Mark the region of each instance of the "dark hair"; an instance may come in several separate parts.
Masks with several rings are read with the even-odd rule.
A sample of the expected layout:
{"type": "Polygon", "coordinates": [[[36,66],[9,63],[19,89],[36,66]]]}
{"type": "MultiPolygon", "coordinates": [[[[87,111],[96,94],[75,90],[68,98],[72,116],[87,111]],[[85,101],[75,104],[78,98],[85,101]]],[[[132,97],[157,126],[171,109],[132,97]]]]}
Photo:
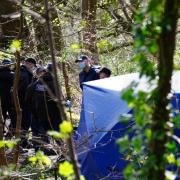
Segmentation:
{"type": "Polygon", "coordinates": [[[111,70],[108,68],[105,67],[101,69],[99,73],[100,74],[101,73],[105,73],[109,78],[111,74],[111,70]]]}
{"type": "Polygon", "coordinates": [[[28,58],[24,61],[34,64],[36,67],[36,60],[35,59],[30,57],[31,58],[28,58]]]}
{"type": "Polygon", "coordinates": [[[46,69],[43,67],[38,67],[36,70],[36,74],[43,72],[46,72],[46,69]]]}

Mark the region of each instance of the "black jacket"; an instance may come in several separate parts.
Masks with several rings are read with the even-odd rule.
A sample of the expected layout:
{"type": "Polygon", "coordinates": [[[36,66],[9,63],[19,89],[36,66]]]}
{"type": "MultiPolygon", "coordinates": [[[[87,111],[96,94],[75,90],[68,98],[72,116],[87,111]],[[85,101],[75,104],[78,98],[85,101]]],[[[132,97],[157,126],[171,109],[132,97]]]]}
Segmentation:
{"type": "MultiPolygon", "coordinates": [[[[35,119],[41,124],[41,128],[43,126],[44,130],[46,131],[52,127],[53,129],[58,130],[58,125],[61,121],[61,119],[60,114],[55,101],[50,96],[45,86],[40,79],[35,82],[34,82],[28,87],[26,97],[27,103],[29,106],[35,119]]],[[[46,73],[43,77],[42,79],[45,84],[46,82],[46,84],[53,94],[54,94],[54,89],[53,78],[51,74],[50,73],[46,73]]]]}
{"type": "Polygon", "coordinates": [[[79,80],[81,89],[82,89],[82,83],[90,81],[99,79],[99,75],[96,69],[92,67],[91,67],[89,71],[88,72],[84,71],[80,72],[79,76],[79,80]]]}
{"type": "Polygon", "coordinates": [[[27,89],[27,87],[31,84],[33,76],[33,74],[25,67],[27,66],[22,65],[20,68],[20,80],[18,88],[18,93],[20,104],[23,107],[25,104],[26,106],[25,101],[25,96],[27,89]]]}
{"type": "Polygon", "coordinates": [[[7,107],[11,106],[11,90],[13,85],[14,73],[15,72],[13,72],[7,67],[3,68],[0,68],[0,94],[1,102],[2,106],[7,106],[7,107]]]}

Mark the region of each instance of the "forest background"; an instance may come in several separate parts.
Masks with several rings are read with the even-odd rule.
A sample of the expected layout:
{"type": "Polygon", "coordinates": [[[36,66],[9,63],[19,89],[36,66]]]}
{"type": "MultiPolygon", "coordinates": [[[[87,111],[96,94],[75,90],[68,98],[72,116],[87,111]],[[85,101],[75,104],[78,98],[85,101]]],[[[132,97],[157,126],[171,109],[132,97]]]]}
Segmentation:
{"type": "MultiPolygon", "coordinates": [[[[170,2],[166,1],[159,1],[159,2],[143,0],[86,0],[53,0],[49,1],[49,9],[47,10],[47,1],[37,0],[0,0],[0,54],[1,58],[8,57],[15,61],[20,57],[34,57],[38,60],[42,60],[44,64],[51,62],[54,56],[58,65],[59,81],[61,85],[63,94],[64,100],[70,99],[74,102],[73,113],[73,119],[79,120],[78,114],[80,110],[81,92],[79,88],[78,77],[79,70],[77,66],[74,62],[81,54],[86,54],[91,57],[95,65],[99,65],[109,67],[112,71],[114,75],[118,75],[133,72],[138,72],[149,76],[152,80],[156,74],[161,80],[162,76],[161,72],[163,68],[168,69],[163,64],[158,68],[162,61],[161,56],[159,57],[158,50],[161,52],[163,45],[169,47],[169,52],[174,52],[170,47],[174,43],[173,39],[169,39],[169,45],[167,39],[163,38],[168,28],[163,26],[161,22],[168,19],[175,17],[176,20],[178,15],[171,12],[177,12],[179,6],[178,1],[174,0],[170,2]],[[21,43],[21,50],[17,53],[13,53],[9,48],[14,39],[20,39],[21,43]],[[136,58],[140,52],[144,51],[148,59],[136,58]],[[54,34],[50,34],[49,29],[45,27],[48,20],[54,34]],[[54,39],[53,52],[50,43],[49,37],[52,35],[54,39]],[[164,45],[151,40],[155,37],[156,41],[159,38],[164,45]],[[161,73],[153,73],[156,68],[161,73]],[[145,20],[153,16],[150,22],[145,20]],[[166,5],[169,5],[170,16],[168,13],[168,9],[166,5]],[[137,61],[132,61],[134,56],[137,61]],[[165,14],[163,18],[159,16],[165,14]],[[148,42],[143,44],[143,40],[148,42]],[[141,27],[137,26],[141,23],[141,27]],[[139,33],[138,29],[142,29],[139,33]],[[154,25],[157,28],[153,29],[154,25]]],[[[173,67],[169,67],[171,71],[172,68],[179,69],[180,44],[179,41],[179,24],[177,20],[177,29],[170,26],[175,32],[172,37],[176,37],[176,47],[174,57],[173,67]]],[[[162,162],[163,168],[153,169],[149,168],[154,174],[154,179],[164,179],[164,167],[165,161],[162,162]]],[[[151,142],[158,143],[158,138],[156,137],[149,140],[151,142]]],[[[162,101],[167,98],[168,88],[163,97],[162,101]]],[[[156,110],[154,112],[152,120],[156,118],[156,110]]],[[[18,49],[18,43],[14,43],[15,48],[18,49]]],[[[165,125],[169,118],[165,117],[165,125]]],[[[160,132],[166,130],[160,127],[160,132]]],[[[158,101],[156,105],[155,109],[158,108],[158,101]]],[[[164,145],[167,141],[165,137],[164,145]]],[[[158,157],[158,151],[155,157],[158,157]]],[[[163,77],[169,78],[168,75],[163,77]]],[[[164,113],[166,108],[164,105],[164,113]]],[[[132,176],[132,168],[130,173],[132,176]]]]}

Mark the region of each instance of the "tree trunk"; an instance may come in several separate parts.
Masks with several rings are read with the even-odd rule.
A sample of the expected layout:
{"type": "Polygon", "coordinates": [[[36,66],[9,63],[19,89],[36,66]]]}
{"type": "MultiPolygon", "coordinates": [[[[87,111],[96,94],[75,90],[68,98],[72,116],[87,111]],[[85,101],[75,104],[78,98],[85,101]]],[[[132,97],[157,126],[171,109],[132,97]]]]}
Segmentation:
{"type": "Polygon", "coordinates": [[[0,47],[2,48],[7,47],[8,44],[9,46],[9,42],[10,42],[18,35],[19,31],[19,23],[20,21],[18,15],[16,18],[15,15],[17,12],[18,14],[18,9],[15,3],[11,2],[7,0],[1,0],[0,3],[0,37],[0,47]],[[13,15],[14,13],[14,16],[11,15],[13,15]]]}
{"type": "Polygon", "coordinates": [[[83,46],[86,52],[86,49],[92,57],[93,60],[95,64],[99,64],[99,56],[97,47],[96,42],[96,16],[97,4],[97,0],[82,0],[81,4],[82,8],[81,12],[82,18],[82,20],[84,20],[86,25],[85,25],[83,33],[83,46]]]}
{"type": "MultiPolygon", "coordinates": [[[[16,139],[20,139],[21,126],[22,116],[22,109],[21,111],[18,95],[18,87],[20,76],[20,55],[18,51],[16,54],[16,59],[17,63],[16,64],[16,68],[15,77],[13,85],[13,96],[16,112],[17,116],[16,114],[16,126],[15,135],[16,139]]],[[[19,155],[20,142],[18,142],[18,144],[14,147],[13,164],[14,164],[16,168],[17,166],[19,155]]]]}
{"type": "Polygon", "coordinates": [[[180,4],[180,0],[166,0],[164,6],[164,12],[162,32],[160,36],[159,43],[159,50],[158,67],[159,77],[158,86],[155,92],[156,97],[155,100],[155,104],[151,129],[153,133],[153,137],[150,143],[150,154],[154,157],[155,161],[153,165],[149,171],[148,179],[163,180],[165,179],[165,169],[166,163],[164,159],[165,151],[166,150],[165,145],[168,141],[167,133],[168,131],[167,125],[166,125],[169,120],[169,111],[167,108],[169,101],[168,97],[167,97],[171,90],[171,79],[173,68],[173,58],[175,46],[176,29],[177,27],[178,12],[180,4]],[[167,28],[168,24],[171,29],[167,28]]]}

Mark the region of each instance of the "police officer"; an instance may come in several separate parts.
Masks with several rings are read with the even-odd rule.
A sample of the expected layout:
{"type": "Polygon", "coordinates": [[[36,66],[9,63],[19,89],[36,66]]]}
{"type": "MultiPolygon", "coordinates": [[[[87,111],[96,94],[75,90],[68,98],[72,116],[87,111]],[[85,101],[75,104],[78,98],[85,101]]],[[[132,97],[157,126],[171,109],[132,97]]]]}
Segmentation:
{"type": "Polygon", "coordinates": [[[33,134],[41,134],[45,135],[47,131],[51,129],[58,130],[59,125],[61,122],[61,117],[56,103],[52,97],[50,96],[49,92],[50,90],[53,95],[55,93],[53,81],[53,78],[50,72],[45,72],[43,69],[43,72],[37,81],[32,84],[28,87],[27,94],[27,98],[28,102],[27,103],[31,108],[31,109],[33,116],[33,120],[31,125],[32,127],[33,134]]]}
{"type": "Polygon", "coordinates": [[[89,57],[85,55],[81,55],[80,58],[75,61],[77,63],[78,63],[81,70],[80,74],[79,75],[79,81],[81,89],[83,89],[83,88],[82,84],[85,82],[86,82],[99,79],[99,75],[95,68],[93,68],[90,62],[91,61],[89,57]]]}
{"type": "Polygon", "coordinates": [[[4,120],[6,120],[9,114],[10,117],[12,108],[11,95],[11,89],[13,85],[14,73],[10,68],[9,65],[13,63],[12,62],[10,59],[4,59],[2,62],[3,67],[0,68],[0,94],[1,104],[2,112],[4,120]]]}
{"type": "MultiPolygon", "coordinates": [[[[30,128],[31,118],[31,113],[28,104],[27,104],[25,99],[27,88],[30,84],[32,82],[33,76],[33,71],[36,65],[36,60],[33,58],[27,58],[21,66],[20,69],[20,79],[18,87],[18,93],[19,101],[22,112],[21,130],[23,130],[22,142],[21,143],[23,147],[27,147],[28,143],[27,142],[27,138],[25,137],[29,128],[30,128]]],[[[11,126],[12,129],[15,129],[16,127],[16,112],[14,107],[13,115],[14,113],[13,118],[10,126],[11,126]]]]}
{"type": "Polygon", "coordinates": [[[101,69],[99,73],[100,79],[102,79],[107,78],[111,76],[111,70],[108,68],[105,67],[101,69]]]}

